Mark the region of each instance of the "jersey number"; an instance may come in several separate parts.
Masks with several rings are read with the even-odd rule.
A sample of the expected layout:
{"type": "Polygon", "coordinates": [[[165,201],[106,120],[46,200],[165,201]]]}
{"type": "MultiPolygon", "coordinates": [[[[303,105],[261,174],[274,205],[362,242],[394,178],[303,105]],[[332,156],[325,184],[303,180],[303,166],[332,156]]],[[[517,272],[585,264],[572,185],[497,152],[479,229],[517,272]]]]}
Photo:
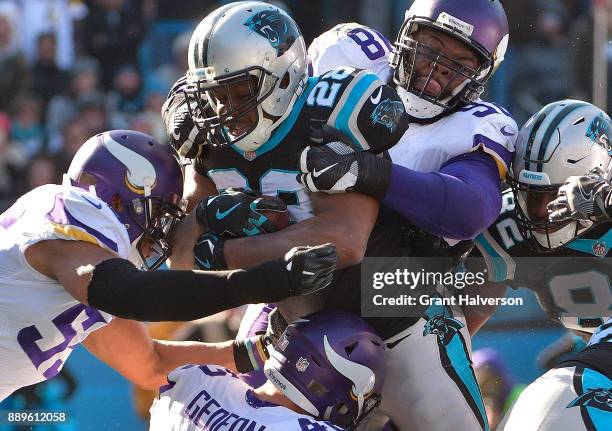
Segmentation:
{"type": "MultiPolygon", "coordinates": [[[[71,343],[78,334],[72,325],[84,311],[87,318],[81,322],[83,331],[88,331],[97,323],[107,323],[102,314],[97,310],[86,306],[82,304],[77,304],[63,312],[53,319],[52,322],[63,338],[63,341],[56,345],[44,350],[39,345],[41,341],[44,342],[44,337],[39,330],[34,325],[21,329],[17,335],[17,341],[23,350],[36,368],[39,369],[43,363],[56,356],[60,356],[67,348],[72,348],[71,343]]],[[[42,372],[43,376],[48,379],[58,374],[62,367],[64,361],[58,357],[51,365],[42,372]]],[[[49,338],[53,337],[58,334],[49,334],[49,338]]]]}
{"type": "Polygon", "coordinates": [[[328,82],[331,81],[341,81],[349,77],[353,69],[335,69],[323,75],[311,91],[306,102],[308,106],[332,107],[335,102],[339,92],[342,88],[342,84],[338,82],[328,82]]]}
{"type": "MultiPolygon", "coordinates": [[[[374,61],[387,55],[387,52],[378,40],[377,42],[374,34],[370,30],[363,28],[357,28],[349,31],[347,34],[362,50],[369,60],[374,61]]],[[[393,48],[389,41],[380,33],[376,32],[379,37],[383,42],[389,51],[393,50],[393,48]]]]}

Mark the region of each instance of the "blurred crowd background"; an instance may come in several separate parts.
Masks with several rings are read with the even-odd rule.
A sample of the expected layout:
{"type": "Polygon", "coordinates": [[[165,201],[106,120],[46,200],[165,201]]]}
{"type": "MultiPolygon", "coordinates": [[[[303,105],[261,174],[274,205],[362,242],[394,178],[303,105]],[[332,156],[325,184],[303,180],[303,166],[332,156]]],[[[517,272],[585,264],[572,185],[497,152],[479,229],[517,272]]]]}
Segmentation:
{"type": "MultiPolygon", "coordinates": [[[[186,71],[190,32],[209,11],[228,1],[202,0],[0,0],[0,213],[20,195],[41,184],[59,182],[78,146],[91,136],[107,129],[126,128],[149,133],[161,141],[166,140],[159,110],[172,83],[186,71]]],[[[510,45],[506,60],[487,91],[487,97],[507,107],[520,125],[543,105],[555,100],[572,97],[612,106],[612,91],[607,91],[607,64],[612,62],[612,47],[607,37],[607,26],[612,27],[612,0],[505,0],[504,4],[511,24],[510,45]]],[[[501,310],[474,340],[474,348],[487,348],[474,356],[492,422],[502,415],[514,396],[517,383],[528,383],[544,371],[561,352],[581,347],[580,341],[547,324],[533,297],[529,297],[529,308],[501,310]],[[542,347],[557,340],[555,345],[535,362],[542,347]]],[[[69,411],[75,419],[71,424],[52,429],[144,429],[150,395],[140,394],[134,398],[126,382],[78,348],[59,380],[22,391],[0,408],[46,407],[69,411]]],[[[337,23],[355,21],[376,28],[393,41],[412,0],[286,0],[272,2],[291,13],[301,27],[307,43],[337,23]]],[[[211,341],[233,337],[240,312],[233,311],[190,326],[158,325],[151,330],[159,338],[186,338],[211,341]]]]}
{"type": "MultiPolygon", "coordinates": [[[[110,128],[127,128],[146,132],[161,140],[165,137],[159,114],[160,108],[171,85],[186,69],[186,55],[191,31],[197,22],[211,10],[227,1],[202,0],[0,0],[0,210],[4,209],[19,195],[38,185],[58,181],[78,147],[93,134],[110,128]]],[[[593,0],[513,0],[504,2],[511,25],[510,49],[505,63],[490,87],[488,96],[509,109],[520,124],[547,102],[568,97],[592,100],[593,60],[593,0]]],[[[291,13],[300,25],[307,42],[337,23],[355,21],[374,27],[394,40],[411,0],[285,0],[274,2],[291,13]]],[[[602,56],[608,61],[612,60],[612,46],[606,44],[602,56]]]]}

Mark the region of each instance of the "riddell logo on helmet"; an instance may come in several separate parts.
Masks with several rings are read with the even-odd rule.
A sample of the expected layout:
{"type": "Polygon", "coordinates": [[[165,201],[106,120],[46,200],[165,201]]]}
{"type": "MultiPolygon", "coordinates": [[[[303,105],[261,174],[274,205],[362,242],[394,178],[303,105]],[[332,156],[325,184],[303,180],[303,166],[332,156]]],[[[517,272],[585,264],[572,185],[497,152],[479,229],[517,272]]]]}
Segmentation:
{"type": "Polygon", "coordinates": [[[546,173],[542,173],[524,170],[520,174],[520,181],[528,184],[541,185],[550,185],[550,181],[548,176],[546,173]]]}
{"type": "Polygon", "coordinates": [[[275,373],[276,372],[272,369],[267,369],[266,372],[268,379],[278,387],[283,390],[287,390],[287,388],[285,384],[279,380],[275,373]]]}
{"type": "Polygon", "coordinates": [[[467,36],[471,36],[474,30],[474,26],[457,18],[452,16],[445,12],[443,12],[438,16],[437,22],[447,27],[458,30],[458,31],[467,36]]]}

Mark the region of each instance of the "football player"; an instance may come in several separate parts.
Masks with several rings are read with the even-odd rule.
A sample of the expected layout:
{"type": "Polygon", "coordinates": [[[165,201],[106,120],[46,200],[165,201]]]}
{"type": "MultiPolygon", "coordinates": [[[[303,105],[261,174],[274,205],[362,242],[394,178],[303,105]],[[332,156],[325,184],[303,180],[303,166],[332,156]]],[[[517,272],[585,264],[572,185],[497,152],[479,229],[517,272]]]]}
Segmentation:
{"type": "Polygon", "coordinates": [[[612,317],[595,331],[584,350],[564,360],[554,368],[539,378],[525,389],[497,429],[501,431],[577,431],[581,430],[596,431],[609,430],[612,426],[612,317]]]}
{"type": "Polygon", "coordinates": [[[331,282],[335,258],[333,247],[295,249],[283,259],[244,271],[209,273],[197,271],[139,271],[132,262],[154,269],[171,253],[165,237],[184,212],[181,203],[183,181],[181,167],[173,150],[142,133],[119,130],[98,134],[87,141],[75,155],[62,185],[41,186],[24,195],[0,217],[0,401],[19,388],[57,376],[74,347],[81,342],[96,356],[139,385],[150,388],[158,386],[168,372],[181,364],[218,362],[234,368],[255,369],[265,355],[260,349],[262,340],[248,340],[244,343],[212,345],[200,343],[176,343],[151,340],[143,324],[125,319],[158,320],[190,320],[239,305],[266,300],[280,300],[294,294],[307,294],[331,282]]]}
{"type": "MultiPolygon", "coordinates": [[[[390,208],[418,227],[428,232],[454,239],[472,238],[496,218],[501,206],[498,177],[504,177],[511,159],[518,128],[504,108],[479,99],[484,85],[502,61],[507,44],[507,23],[500,2],[483,2],[418,1],[406,12],[406,18],[393,50],[383,34],[355,23],[339,25],[315,40],[309,49],[312,71],[315,75],[339,64],[348,64],[376,71],[382,79],[395,85],[411,118],[410,128],[396,145],[389,150],[389,160],[372,165],[370,154],[357,152],[345,145],[336,143],[304,150],[301,159],[302,181],[312,191],[338,192],[345,190],[365,192],[375,189],[383,208],[390,208]]],[[[440,419],[433,413],[415,414],[409,409],[401,409],[400,400],[411,400],[419,390],[414,377],[402,392],[403,377],[391,379],[384,392],[403,393],[401,397],[385,396],[382,408],[388,412],[402,410],[403,422],[392,416],[401,428],[446,429],[458,423],[454,418],[461,417],[463,428],[486,427],[479,401],[469,403],[473,414],[461,416],[458,402],[447,397],[442,410],[449,413],[440,419]],[[392,408],[389,401],[395,398],[399,401],[392,408]]],[[[406,360],[400,365],[407,370],[403,375],[418,375],[424,361],[416,363],[406,360]]],[[[412,335],[395,348],[388,351],[389,356],[403,344],[414,343],[423,336],[411,332],[398,336],[412,335]]],[[[468,326],[461,328],[462,337],[469,343],[468,326]]],[[[470,394],[457,378],[463,393],[470,394]]],[[[461,314],[453,317],[465,323],[461,314]]],[[[431,383],[422,381],[424,389],[431,383]]],[[[471,399],[479,400],[477,392],[471,399]]]]}
{"type": "Polygon", "coordinates": [[[231,429],[255,429],[275,431],[299,431],[308,430],[333,431],[355,427],[379,403],[385,376],[384,343],[372,328],[352,313],[336,311],[325,311],[306,316],[288,326],[271,351],[271,355],[265,364],[266,384],[256,389],[251,388],[226,368],[214,365],[196,366],[190,365],[173,371],[168,377],[168,384],[160,388],[160,396],[151,409],[151,430],[174,430],[231,429]]]}
{"type": "Polygon", "coordinates": [[[519,133],[511,180],[513,190],[504,195],[504,210],[496,223],[476,240],[477,247],[485,259],[492,281],[515,287],[525,287],[534,290],[540,304],[549,316],[583,336],[596,332],[589,347],[544,375],[529,387],[506,418],[505,430],[551,430],[608,429],[612,423],[610,399],[612,352],[609,333],[610,323],[604,324],[612,309],[611,266],[609,259],[611,247],[612,221],[605,216],[605,191],[612,167],[610,136],[612,122],[606,113],[589,103],[575,100],[564,100],[547,105],[528,121],[519,133]],[[569,176],[569,184],[593,182],[599,186],[588,190],[566,186],[569,176]]]}
{"type": "MultiPolygon", "coordinates": [[[[414,81],[401,99],[390,86],[375,78],[371,72],[353,71],[349,77],[346,71],[353,68],[339,67],[307,81],[309,86],[296,101],[290,113],[274,116],[273,106],[285,99],[279,91],[278,97],[266,98],[259,104],[253,94],[265,87],[258,77],[255,84],[244,78],[245,72],[260,64],[271,64],[278,50],[270,54],[262,48],[260,62],[251,60],[248,64],[234,65],[243,59],[251,59],[250,43],[264,43],[277,28],[294,28],[271,23],[285,20],[284,14],[267,5],[265,18],[252,3],[231,4],[204,20],[192,39],[192,62],[199,62],[203,55],[207,58],[189,72],[199,81],[182,87],[180,82],[168,99],[164,114],[175,144],[188,157],[197,157],[196,168],[209,177],[195,176],[200,183],[198,199],[207,190],[212,194],[229,187],[247,187],[285,197],[290,210],[302,222],[275,234],[228,240],[209,236],[196,245],[199,260],[222,267],[250,265],[269,255],[276,255],[291,244],[315,243],[333,238],[339,250],[341,265],[359,262],[362,256],[402,256],[408,254],[423,256],[427,247],[417,248],[427,241],[435,255],[448,252],[446,244],[437,249],[440,234],[456,239],[472,238],[496,219],[500,207],[499,176],[505,175],[517,130],[515,122],[495,106],[481,101],[476,96],[503,58],[507,42],[507,22],[500,2],[416,2],[402,33],[428,38],[413,46],[419,59],[419,88],[415,91],[414,81]],[[408,175],[415,193],[396,200],[403,205],[411,201],[415,217],[405,217],[414,224],[407,226],[390,204],[384,208],[371,237],[377,204],[355,194],[324,196],[310,195],[290,177],[297,171],[278,162],[289,156],[297,164],[298,156],[312,134],[309,128],[333,127],[357,148],[378,152],[397,142],[402,135],[409,136],[401,145],[408,147],[398,153],[398,161],[406,154],[405,164],[419,161],[420,165],[399,172],[408,175]],[[255,151],[248,144],[259,133],[251,130],[258,117],[279,128],[255,151]],[[264,42],[257,39],[260,22],[275,30],[266,29],[264,42]],[[405,113],[418,103],[409,100],[415,97],[421,101],[422,111],[405,113]],[[215,77],[219,68],[243,74],[215,77]],[[444,52],[432,58],[428,42],[444,52]],[[233,143],[231,147],[204,145],[204,142],[233,143]],[[291,182],[280,186],[272,182],[272,176],[291,182]],[[439,187],[440,192],[425,193],[426,187],[439,187]],[[242,76],[234,89],[229,88],[230,81],[242,76]],[[183,89],[191,103],[181,102],[183,89]],[[188,117],[197,124],[194,130],[187,120],[188,117]],[[406,122],[413,122],[405,135],[406,122]],[[435,6],[426,13],[420,9],[435,6]]],[[[453,316],[451,310],[432,308],[428,313],[425,306],[418,318],[380,319],[371,322],[393,348],[389,355],[394,366],[395,394],[390,398],[389,411],[402,418],[396,421],[400,428],[443,429],[452,424],[464,429],[483,429],[487,423],[467,351],[470,345],[464,323],[458,322],[463,332],[455,331],[455,345],[438,344],[437,337],[422,335],[453,316]],[[447,413],[441,422],[436,410],[417,407],[431,403],[447,413]],[[431,366],[428,381],[416,377],[423,376],[423,362],[431,366]],[[431,361],[431,353],[441,360],[431,361]],[[425,348],[410,342],[426,344],[425,348]]],[[[359,190],[382,200],[387,190],[375,178],[389,178],[392,166],[383,157],[367,157],[369,154],[357,153],[368,166],[360,166],[359,190]]],[[[359,312],[359,267],[355,266],[337,275],[331,300],[325,303],[359,312]]],[[[333,163],[313,169],[312,177],[325,181],[339,173],[333,163]]],[[[292,89],[285,68],[274,74],[281,89],[292,89]]],[[[204,216],[215,199],[204,201],[194,212],[204,216]]],[[[345,149],[341,144],[321,148],[331,149],[331,158],[337,158],[345,149]]],[[[398,56],[407,58],[414,50],[398,47],[398,56]]],[[[186,247],[184,264],[193,265],[190,247],[186,247]]],[[[303,156],[311,167],[314,151],[311,149],[303,156]]],[[[334,183],[344,176],[353,164],[341,163],[344,170],[334,183]]],[[[234,203],[243,207],[248,201],[234,203]]],[[[197,235],[186,234],[185,237],[197,238],[197,235]]]]}

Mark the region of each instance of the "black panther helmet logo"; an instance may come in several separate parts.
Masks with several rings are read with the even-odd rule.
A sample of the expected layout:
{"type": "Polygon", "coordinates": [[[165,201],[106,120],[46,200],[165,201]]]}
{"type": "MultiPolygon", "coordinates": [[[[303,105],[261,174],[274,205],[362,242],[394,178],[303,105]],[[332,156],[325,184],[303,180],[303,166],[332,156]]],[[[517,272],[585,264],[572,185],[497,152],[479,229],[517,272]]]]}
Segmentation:
{"type": "Polygon", "coordinates": [[[292,21],[278,10],[265,10],[257,13],[248,19],[244,25],[248,27],[253,31],[267,39],[273,47],[277,49],[277,56],[282,56],[293,44],[300,36],[299,30],[292,21]]]}
{"type": "Polygon", "coordinates": [[[571,402],[567,407],[568,408],[579,406],[585,406],[594,408],[608,412],[612,412],[612,388],[607,389],[601,388],[592,388],[571,402]]]}
{"type": "Polygon", "coordinates": [[[445,316],[441,314],[429,318],[424,327],[423,336],[430,334],[436,335],[438,339],[438,344],[445,346],[451,342],[456,333],[458,333],[464,326],[464,324],[453,318],[445,316]]]}

